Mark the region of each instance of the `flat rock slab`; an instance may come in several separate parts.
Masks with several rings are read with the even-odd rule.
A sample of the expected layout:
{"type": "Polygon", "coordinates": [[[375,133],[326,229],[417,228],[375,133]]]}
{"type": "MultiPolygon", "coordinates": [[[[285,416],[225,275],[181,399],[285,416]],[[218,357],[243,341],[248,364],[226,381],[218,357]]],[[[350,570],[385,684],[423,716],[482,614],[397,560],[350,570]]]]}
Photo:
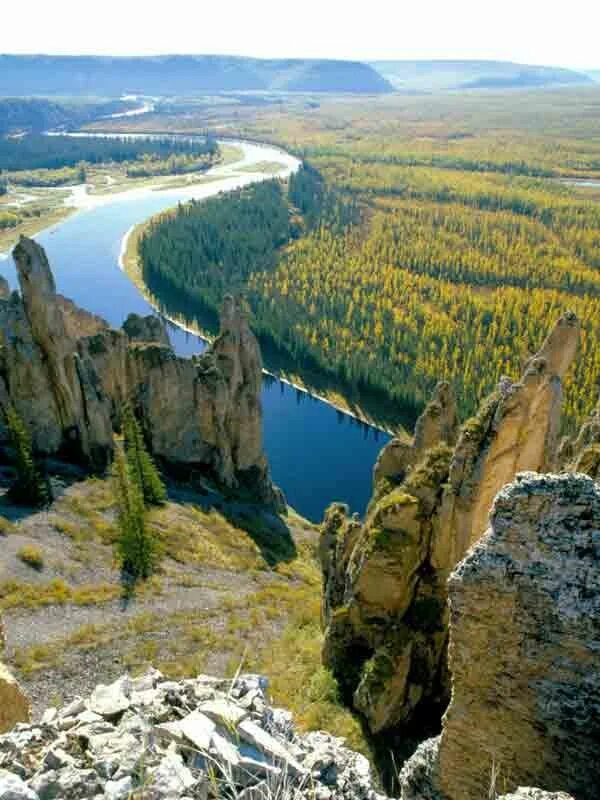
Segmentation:
{"type": "Polygon", "coordinates": [[[216,728],[215,723],[208,717],[200,711],[195,710],[181,720],[173,724],[183,735],[187,739],[198,749],[202,751],[209,751],[211,740],[216,728]]]}
{"type": "Polygon", "coordinates": [[[244,719],[238,726],[238,733],[243,739],[253,745],[261,752],[270,759],[274,761],[280,762],[287,767],[290,772],[296,775],[301,775],[306,772],[285,747],[276,739],[254,722],[248,719],[244,719]]]}
{"type": "Polygon", "coordinates": [[[211,719],[227,727],[236,727],[244,719],[248,716],[248,712],[235,703],[226,700],[216,699],[204,702],[199,705],[199,710],[211,719]]]}

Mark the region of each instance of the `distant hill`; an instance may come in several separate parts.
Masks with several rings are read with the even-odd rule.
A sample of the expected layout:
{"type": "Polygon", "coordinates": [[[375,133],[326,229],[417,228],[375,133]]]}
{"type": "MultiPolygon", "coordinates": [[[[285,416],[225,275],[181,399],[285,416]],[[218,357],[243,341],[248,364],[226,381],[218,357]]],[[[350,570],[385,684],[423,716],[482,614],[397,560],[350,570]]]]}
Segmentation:
{"type": "Polygon", "coordinates": [[[588,76],[595,82],[600,82],[600,69],[598,70],[586,70],[585,73],[588,76]]]}
{"type": "Polygon", "coordinates": [[[499,61],[456,61],[434,60],[432,61],[374,61],[368,63],[398,90],[413,91],[432,91],[466,89],[486,89],[531,88],[592,83],[590,75],[562,68],[526,65],[499,61]]]}
{"type": "Polygon", "coordinates": [[[21,95],[87,95],[115,97],[124,94],[168,94],[191,95],[205,92],[240,91],[338,92],[377,93],[393,91],[391,85],[372,67],[361,62],[321,60],[270,60],[225,56],[97,57],[91,56],[0,55],[0,96],[21,95]]]}

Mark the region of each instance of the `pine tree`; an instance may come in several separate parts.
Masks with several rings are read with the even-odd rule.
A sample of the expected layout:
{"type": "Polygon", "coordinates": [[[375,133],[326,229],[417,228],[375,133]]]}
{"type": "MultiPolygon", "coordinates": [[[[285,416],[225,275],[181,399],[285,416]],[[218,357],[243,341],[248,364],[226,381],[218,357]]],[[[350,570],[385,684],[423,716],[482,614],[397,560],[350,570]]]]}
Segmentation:
{"type": "Polygon", "coordinates": [[[117,446],[115,450],[115,457],[113,467],[113,478],[114,490],[118,506],[118,520],[119,536],[117,542],[122,567],[125,572],[136,578],[146,579],[150,575],[155,561],[156,551],[155,544],[145,525],[143,496],[136,482],[132,477],[132,473],[125,454],[121,447],[117,446]]]}
{"type": "Polygon", "coordinates": [[[125,450],[133,478],[142,494],[145,505],[163,505],[167,499],[166,488],[154,463],[146,447],[141,427],[128,403],[123,410],[123,431],[125,442],[125,450]]]}
{"type": "Polygon", "coordinates": [[[6,408],[6,421],[11,443],[14,451],[16,478],[10,490],[10,495],[16,502],[28,505],[41,506],[47,505],[51,499],[51,492],[49,484],[36,465],[33,453],[31,438],[23,421],[14,407],[11,405],[6,408]]]}

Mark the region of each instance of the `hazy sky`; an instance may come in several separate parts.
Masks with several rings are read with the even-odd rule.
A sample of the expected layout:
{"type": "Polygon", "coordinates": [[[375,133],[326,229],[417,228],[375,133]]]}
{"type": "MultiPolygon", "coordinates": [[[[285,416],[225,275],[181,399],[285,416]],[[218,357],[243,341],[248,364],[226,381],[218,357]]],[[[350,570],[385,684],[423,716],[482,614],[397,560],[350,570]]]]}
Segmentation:
{"type": "Polygon", "coordinates": [[[600,67],[600,0],[444,0],[260,0],[57,0],[1,0],[0,52],[90,53],[99,54],[208,53],[251,55],[262,57],[323,57],[356,59],[485,58],[574,67],[600,67]]]}

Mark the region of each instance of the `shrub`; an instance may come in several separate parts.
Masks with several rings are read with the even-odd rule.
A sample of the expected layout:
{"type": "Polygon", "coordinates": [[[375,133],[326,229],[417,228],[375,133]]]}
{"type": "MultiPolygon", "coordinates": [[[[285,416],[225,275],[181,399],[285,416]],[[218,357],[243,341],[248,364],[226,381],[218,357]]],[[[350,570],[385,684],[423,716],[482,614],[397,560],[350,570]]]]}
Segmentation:
{"type": "Polygon", "coordinates": [[[44,562],[43,552],[37,547],[33,545],[25,545],[17,551],[17,556],[22,562],[39,571],[43,570],[44,562]]]}

